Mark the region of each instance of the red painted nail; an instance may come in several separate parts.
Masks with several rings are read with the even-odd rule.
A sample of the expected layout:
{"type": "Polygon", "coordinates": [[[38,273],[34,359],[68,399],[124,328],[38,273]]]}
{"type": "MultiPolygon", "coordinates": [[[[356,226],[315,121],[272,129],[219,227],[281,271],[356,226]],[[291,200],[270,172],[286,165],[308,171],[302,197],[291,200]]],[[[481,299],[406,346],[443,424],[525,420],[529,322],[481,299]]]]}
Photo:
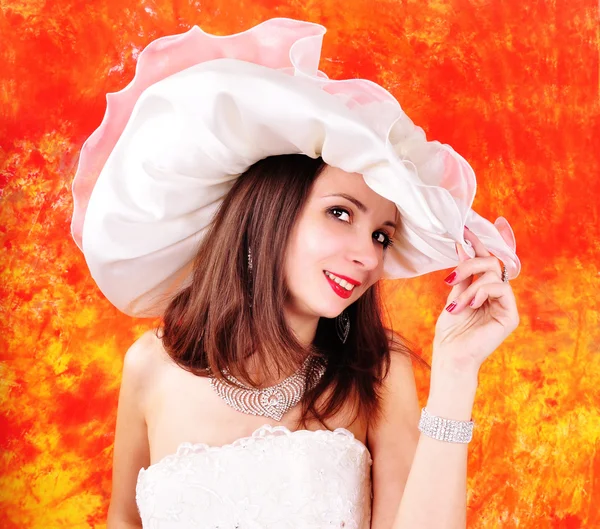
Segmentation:
{"type": "Polygon", "coordinates": [[[473,298],[470,303],[470,304],[468,305],[472,307],[475,303],[475,298],[473,298]]]}
{"type": "Polygon", "coordinates": [[[451,274],[447,276],[444,280],[446,283],[450,284],[453,282],[457,275],[456,272],[452,272],[451,274]]]}
{"type": "Polygon", "coordinates": [[[449,312],[451,312],[456,308],[457,304],[454,300],[446,309],[449,312]]]}

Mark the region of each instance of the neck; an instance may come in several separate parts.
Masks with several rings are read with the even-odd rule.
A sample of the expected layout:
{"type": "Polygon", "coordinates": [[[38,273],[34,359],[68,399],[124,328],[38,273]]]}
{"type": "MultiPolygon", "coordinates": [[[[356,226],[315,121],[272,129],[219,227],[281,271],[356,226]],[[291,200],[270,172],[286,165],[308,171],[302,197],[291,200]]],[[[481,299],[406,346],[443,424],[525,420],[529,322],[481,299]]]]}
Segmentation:
{"type": "Polygon", "coordinates": [[[290,308],[286,308],[284,311],[284,315],[287,325],[294,334],[299,342],[304,346],[309,346],[314,340],[319,321],[319,317],[317,316],[302,314],[290,308]]]}

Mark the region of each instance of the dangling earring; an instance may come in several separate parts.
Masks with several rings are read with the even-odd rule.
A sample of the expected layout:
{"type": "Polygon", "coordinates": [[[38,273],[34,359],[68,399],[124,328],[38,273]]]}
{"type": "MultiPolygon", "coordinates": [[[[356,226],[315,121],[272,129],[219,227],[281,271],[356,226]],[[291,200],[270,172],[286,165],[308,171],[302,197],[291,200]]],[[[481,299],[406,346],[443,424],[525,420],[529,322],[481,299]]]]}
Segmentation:
{"type": "Polygon", "coordinates": [[[336,319],[336,328],[337,334],[341,342],[344,344],[346,343],[349,334],[350,328],[350,319],[345,309],[336,319]]]}
{"type": "Polygon", "coordinates": [[[247,263],[248,263],[249,279],[248,287],[249,291],[249,306],[252,307],[253,301],[253,274],[252,276],[253,264],[252,257],[250,247],[248,250],[247,263]]]}

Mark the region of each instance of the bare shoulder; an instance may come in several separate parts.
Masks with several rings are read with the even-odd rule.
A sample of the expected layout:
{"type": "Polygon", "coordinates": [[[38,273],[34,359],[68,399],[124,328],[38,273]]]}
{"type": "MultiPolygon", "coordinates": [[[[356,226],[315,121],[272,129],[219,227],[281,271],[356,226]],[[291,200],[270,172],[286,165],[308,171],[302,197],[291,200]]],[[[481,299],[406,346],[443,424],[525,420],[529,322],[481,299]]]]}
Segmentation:
{"type": "Polygon", "coordinates": [[[389,369],[382,383],[381,402],[381,415],[379,420],[369,427],[368,434],[369,446],[375,457],[380,454],[386,459],[394,452],[396,456],[403,454],[404,462],[411,459],[418,435],[417,427],[419,416],[419,404],[412,358],[403,339],[391,331],[387,331],[390,342],[390,360],[389,369]]]}
{"type": "Polygon", "coordinates": [[[148,371],[158,367],[164,363],[168,363],[169,359],[168,355],[164,348],[161,340],[157,335],[156,329],[146,331],[130,346],[125,355],[124,361],[132,370],[149,372],[148,371]]]}
{"type": "Polygon", "coordinates": [[[161,369],[170,364],[171,360],[164,348],[161,340],[157,335],[155,330],[149,330],[140,336],[129,348],[125,354],[123,366],[123,381],[138,391],[140,391],[149,386],[149,382],[158,375],[161,369]]]}

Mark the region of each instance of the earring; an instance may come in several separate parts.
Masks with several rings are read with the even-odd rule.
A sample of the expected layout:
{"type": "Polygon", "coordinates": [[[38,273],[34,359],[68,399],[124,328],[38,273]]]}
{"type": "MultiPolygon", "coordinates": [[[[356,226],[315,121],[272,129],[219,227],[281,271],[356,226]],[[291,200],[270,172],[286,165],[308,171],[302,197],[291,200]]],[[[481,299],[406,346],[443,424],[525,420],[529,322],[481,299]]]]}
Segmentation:
{"type": "Polygon", "coordinates": [[[252,257],[250,247],[248,250],[248,255],[247,260],[248,264],[249,278],[248,288],[249,292],[249,307],[252,307],[253,303],[253,279],[252,275],[253,265],[252,257]]]}
{"type": "Polygon", "coordinates": [[[336,319],[336,328],[337,334],[341,342],[344,344],[346,343],[349,334],[350,328],[350,319],[346,311],[343,311],[336,319]]]}

